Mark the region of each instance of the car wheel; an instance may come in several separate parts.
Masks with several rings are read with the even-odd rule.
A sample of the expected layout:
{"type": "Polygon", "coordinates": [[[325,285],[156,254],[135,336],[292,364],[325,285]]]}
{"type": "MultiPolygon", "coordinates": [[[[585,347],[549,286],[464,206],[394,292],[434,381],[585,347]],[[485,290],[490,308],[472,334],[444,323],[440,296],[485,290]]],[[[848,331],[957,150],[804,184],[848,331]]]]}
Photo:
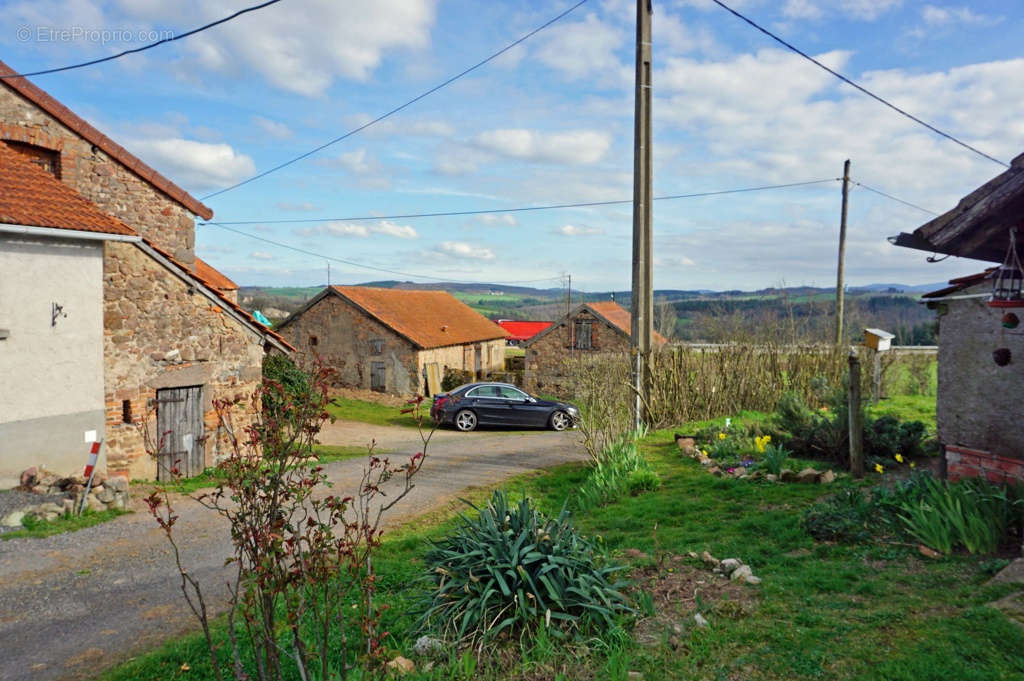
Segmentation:
{"type": "Polygon", "coordinates": [[[473,431],[477,425],[477,416],[472,410],[465,409],[458,412],[455,417],[454,422],[457,429],[464,432],[473,431]]]}
{"type": "Polygon", "coordinates": [[[558,431],[564,431],[572,426],[572,419],[565,411],[555,411],[550,418],[550,425],[553,430],[558,431]]]}

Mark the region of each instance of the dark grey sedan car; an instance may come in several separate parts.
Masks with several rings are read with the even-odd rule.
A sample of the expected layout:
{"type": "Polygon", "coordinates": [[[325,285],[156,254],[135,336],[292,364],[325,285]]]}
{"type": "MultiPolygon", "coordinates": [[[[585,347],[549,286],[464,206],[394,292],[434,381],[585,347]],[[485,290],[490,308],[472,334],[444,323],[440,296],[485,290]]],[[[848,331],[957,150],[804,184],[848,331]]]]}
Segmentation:
{"type": "Polygon", "coordinates": [[[448,392],[435,395],[431,410],[431,416],[438,425],[451,424],[461,431],[471,431],[480,426],[548,427],[558,432],[574,426],[579,418],[579,409],[568,402],[543,400],[532,396],[511,384],[491,382],[479,382],[464,385],[448,392]]]}

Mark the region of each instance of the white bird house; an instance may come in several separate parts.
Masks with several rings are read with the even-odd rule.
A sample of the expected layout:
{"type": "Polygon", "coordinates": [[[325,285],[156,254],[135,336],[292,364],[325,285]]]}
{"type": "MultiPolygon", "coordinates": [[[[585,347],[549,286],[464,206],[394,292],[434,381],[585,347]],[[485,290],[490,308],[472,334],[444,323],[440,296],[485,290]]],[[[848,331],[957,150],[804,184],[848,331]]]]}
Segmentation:
{"type": "Polygon", "coordinates": [[[877,328],[864,328],[865,338],[864,345],[878,352],[890,350],[892,340],[896,335],[877,328]]]}

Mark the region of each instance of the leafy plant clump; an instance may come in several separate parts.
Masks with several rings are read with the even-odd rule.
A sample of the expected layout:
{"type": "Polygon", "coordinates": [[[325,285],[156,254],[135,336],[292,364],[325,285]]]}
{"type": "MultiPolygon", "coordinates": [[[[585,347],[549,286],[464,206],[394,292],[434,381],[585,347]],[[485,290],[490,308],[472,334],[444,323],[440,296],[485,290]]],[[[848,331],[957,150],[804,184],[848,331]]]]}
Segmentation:
{"type": "Polygon", "coordinates": [[[586,510],[615,501],[627,493],[634,494],[657,489],[660,485],[660,479],[641,454],[633,438],[623,437],[605,448],[599,457],[594,460],[587,476],[576,496],[576,507],[581,510],[586,510]]]}
{"type": "Polygon", "coordinates": [[[525,497],[517,504],[510,503],[505,491],[496,491],[474,519],[461,514],[457,528],[447,537],[434,543],[426,558],[432,592],[420,625],[437,630],[447,640],[480,646],[504,638],[532,636],[542,626],[548,634],[562,639],[570,634],[599,633],[612,628],[618,615],[632,611],[622,589],[626,584],[614,576],[623,567],[606,564],[593,544],[574,529],[568,510],[564,508],[556,519],[547,518],[535,509],[530,499],[525,497]]]}
{"type": "Polygon", "coordinates": [[[779,475],[786,461],[789,457],[791,453],[783,444],[766,444],[762,457],[761,465],[766,473],[779,475]]]}

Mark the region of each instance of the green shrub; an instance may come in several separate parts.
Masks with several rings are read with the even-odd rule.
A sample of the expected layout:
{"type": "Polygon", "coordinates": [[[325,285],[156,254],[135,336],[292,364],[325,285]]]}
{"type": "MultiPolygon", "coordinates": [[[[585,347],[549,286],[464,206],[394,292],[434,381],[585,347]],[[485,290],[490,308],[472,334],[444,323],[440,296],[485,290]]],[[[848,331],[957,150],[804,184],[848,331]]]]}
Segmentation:
{"type": "Polygon", "coordinates": [[[656,489],[661,482],[653,483],[657,476],[643,457],[633,438],[622,438],[606,447],[592,464],[587,476],[575,497],[575,507],[580,510],[586,510],[615,501],[627,493],[636,494],[648,490],[641,482],[634,484],[634,475],[641,476],[640,479],[657,486],[649,489],[656,489]]]}
{"type": "Polygon", "coordinates": [[[805,511],[801,519],[801,525],[806,532],[816,539],[826,541],[860,542],[870,539],[874,533],[872,524],[876,519],[877,505],[871,497],[857,488],[842,491],[811,507],[805,511]]]}
{"type": "Polygon", "coordinates": [[[425,559],[432,592],[420,625],[435,629],[451,642],[486,643],[501,637],[530,636],[541,626],[558,638],[573,633],[601,632],[613,627],[617,615],[632,611],[621,590],[626,584],[613,576],[622,567],[605,564],[593,545],[575,530],[565,507],[556,519],[547,518],[536,510],[525,496],[517,505],[510,504],[505,491],[495,491],[487,505],[472,519],[461,514],[456,529],[447,537],[433,544],[425,559]]]}
{"type": "Polygon", "coordinates": [[[275,390],[264,390],[261,396],[264,413],[268,415],[275,415],[282,409],[282,405],[289,400],[298,401],[308,400],[314,387],[311,375],[297,366],[290,358],[274,353],[265,355],[262,366],[263,380],[280,384],[283,389],[283,395],[275,390]]]}
{"type": "Polygon", "coordinates": [[[785,445],[769,443],[765,447],[760,466],[764,471],[770,474],[779,475],[786,460],[791,454],[785,445]]]}
{"type": "Polygon", "coordinates": [[[473,381],[473,373],[466,371],[449,369],[444,372],[441,385],[442,391],[447,392],[473,381]]]}
{"type": "Polygon", "coordinates": [[[926,427],[921,421],[908,421],[902,422],[893,415],[884,415],[874,420],[869,419],[865,426],[864,448],[866,455],[889,459],[898,452],[905,457],[915,458],[927,455],[924,445],[926,437],[926,427]]]}
{"type": "Polygon", "coordinates": [[[661,479],[655,471],[649,468],[642,468],[632,471],[629,475],[627,484],[630,494],[635,495],[645,492],[651,491],[655,491],[661,487],[661,479]]]}

